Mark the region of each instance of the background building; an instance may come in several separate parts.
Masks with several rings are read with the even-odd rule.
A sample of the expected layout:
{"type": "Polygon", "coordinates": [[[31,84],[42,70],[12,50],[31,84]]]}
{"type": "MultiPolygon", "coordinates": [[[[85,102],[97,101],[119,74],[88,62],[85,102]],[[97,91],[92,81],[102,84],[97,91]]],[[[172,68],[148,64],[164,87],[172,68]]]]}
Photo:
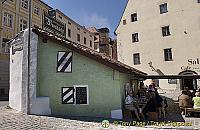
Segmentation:
{"type": "Polygon", "coordinates": [[[117,53],[116,40],[112,40],[109,35],[110,32],[108,28],[103,28],[97,29],[94,27],[91,27],[87,28],[89,31],[95,34],[94,44],[95,48],[94,48],[95,50],[108,56],[113,59],[117,59],[117,53]]]}
{"type": "MultiPolygon", "coordinates": [[[[2,13],[0,14],[0,18],[2,18],[0,26],[1,30],[0,39],[2,43],[0,46],[0,51],[3,52],[8,52],[9,49],[5,47],[7,46],[6,43],[7,42],[14,37],[15,37],[16,34],[28,27],[28,22],[29,4],[29,0],[6,0],[3,5],[2,8],[2,13]]],[[[32,26],[42,27],[43,19],[43,12],[48,12],[49,9],[53,9],[52,8],[40,0],[32,0],[32,26]]]]}
{"type": "MultiPolygon", "coordinates": [[[[149,1],[143,0],[129,0],[121,18],[120,22],[115,32],[117,36],[118,48],[118,59],[123,62],[138,69],[148,73],[150,75],[193,75],[200,74],[200,52],[199,54],[200,46],[200,26],[199,22],[200,14],[199,15],[200,7],[200,0],[153,0],[149,1]]],[[[181,80],[167,80],[158,80],[160,88],[183,89],[185,85],[191,89],[195,88],[199,88],[200,84],[199,80],[187,80],[189,79],[181,80]]]]}

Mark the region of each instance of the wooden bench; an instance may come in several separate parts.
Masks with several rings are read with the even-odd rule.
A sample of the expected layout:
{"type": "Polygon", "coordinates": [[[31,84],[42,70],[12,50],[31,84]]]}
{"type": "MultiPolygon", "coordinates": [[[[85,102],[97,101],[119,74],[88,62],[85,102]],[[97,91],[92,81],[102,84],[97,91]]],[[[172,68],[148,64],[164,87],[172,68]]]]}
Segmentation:
{"type": "Polygon", "coordinates": [[[196,109],[192,108],[184,108],[185,112],[185,115],[188,116],[189,116],[191,112],[200,113],[200,108],[196,109]]]}

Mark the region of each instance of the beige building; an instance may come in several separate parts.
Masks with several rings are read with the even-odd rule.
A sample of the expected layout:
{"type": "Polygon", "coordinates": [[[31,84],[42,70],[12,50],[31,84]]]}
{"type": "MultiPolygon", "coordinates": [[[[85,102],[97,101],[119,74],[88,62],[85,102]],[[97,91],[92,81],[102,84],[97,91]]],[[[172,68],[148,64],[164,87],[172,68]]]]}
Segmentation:
{"type": "Polygon", "coordinates": [[[88,46],[86,47],[93,49],[94,51],[94,38],[95,34],[86,29],[85,27],[80,25],[73,20],[57,9],[52,11],[56,12],[53,14],[55,14],[55,18],[60,21],[66,25],[66,39],[67,39],[73,42],[81,44],[84,46],[88,46]]]}
{"type": "MultiPolygon", "coordinates": [[[[118,59],[123,62],[140,70],[145,72],[149,75],[195,75],[200,74],[200,36],[200,0],[128,0],[127,6],[124,11],[119,24],[115,32],[117,36],[118,48],[118,59]]],[[[178,80],[170,80],[159,80],[158,83],[161,88],[172,89],[183,89],[184,86],[188,87],[191,89],[200,87],[200,83],[199,80],[188,79],[178,80]]]]}
{"type": "MultiPolygon", "coordinates": [[[[2,43],[0,46],[1,53],[2,52],[6,52],[9,50],[7,49],[6,48],[6,42],[7,42],[11,39],[18,33],[28,27],[28,20],[29,4],[29,0],[6,0],[3,4],[1,8],[0,19],[1,24],[0,25],[1,31],[0,38],[2,43]]],[[[48,12],[49,9],[53,9],[52,8],[40,0],[32,0],[32,26],[35,26],[42,27],[43,19],[43,12],[48,12]]]]}

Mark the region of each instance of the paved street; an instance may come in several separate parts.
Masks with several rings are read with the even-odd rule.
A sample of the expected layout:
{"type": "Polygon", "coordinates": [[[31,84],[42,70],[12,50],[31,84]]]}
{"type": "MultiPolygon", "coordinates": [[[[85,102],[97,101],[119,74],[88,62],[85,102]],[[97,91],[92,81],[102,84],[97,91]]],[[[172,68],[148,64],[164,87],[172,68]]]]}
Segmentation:
{"type": "MultiPolygon", "coordinates": [[[[160,127],[153,125],[155,126],[149,126],[138,127],[128,126],[128,124],[124,122],[118,122],[118,125],[114,125],[117,123],[116,122],[115,120],[115,124],[109,124],[111,125],[107,128],[103,128],[101,122],[77,121],[79,120],[71,119],[66,119],[51,117],[40,116],[30,115],[23,114],[14,110],[10,109],[3,107],[5,108],[0,108],[0,130],[47,130],[101,130],[105,129],[118,130],[126,130],[130,129],[135,130],[152,130],[158,128],[160,129],[158,130],[164,130],[169,129],[171,130],[176,129],[197,130],[197,125],[196,127],[192,126],[186,127],[180,126],[182,127],[164,126],[160,127]]],[[[139,122],[138,125],[139,126],[139,122]]]]}

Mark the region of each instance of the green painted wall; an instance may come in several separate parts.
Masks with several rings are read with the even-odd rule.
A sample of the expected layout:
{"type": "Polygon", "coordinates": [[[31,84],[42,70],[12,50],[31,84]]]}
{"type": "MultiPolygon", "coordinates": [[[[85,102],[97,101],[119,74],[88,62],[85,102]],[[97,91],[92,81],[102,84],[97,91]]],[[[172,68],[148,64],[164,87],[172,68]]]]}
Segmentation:
{"type": "Polygon", "coordinates": [[[110,68],[91,59],[74,52],[73,53],[72,69],[72,73],[56,73],[57,57],[57,51],[71,51],[66,48],[54,43],[50,41],[47,43],[42,43],[41,37],[39,38],[38,51],[38,68],[37,75],[38,73],[37,84],[37,96],[46,96],[50,97],[50,106],[53,114],[61,115],[78,116],[87,116],[106,117],[110,117],[110,110],[121,109],[122,103],[124,99],[124,87],[125,83],[129,81],[129,78],[127,74],[120,73],[110,68]],[[74,85],[88,85],[89,91],[89,105],[78,105],[62,104],[61,99],[61,88],[65,86],[69,87],[74,85]]]}

